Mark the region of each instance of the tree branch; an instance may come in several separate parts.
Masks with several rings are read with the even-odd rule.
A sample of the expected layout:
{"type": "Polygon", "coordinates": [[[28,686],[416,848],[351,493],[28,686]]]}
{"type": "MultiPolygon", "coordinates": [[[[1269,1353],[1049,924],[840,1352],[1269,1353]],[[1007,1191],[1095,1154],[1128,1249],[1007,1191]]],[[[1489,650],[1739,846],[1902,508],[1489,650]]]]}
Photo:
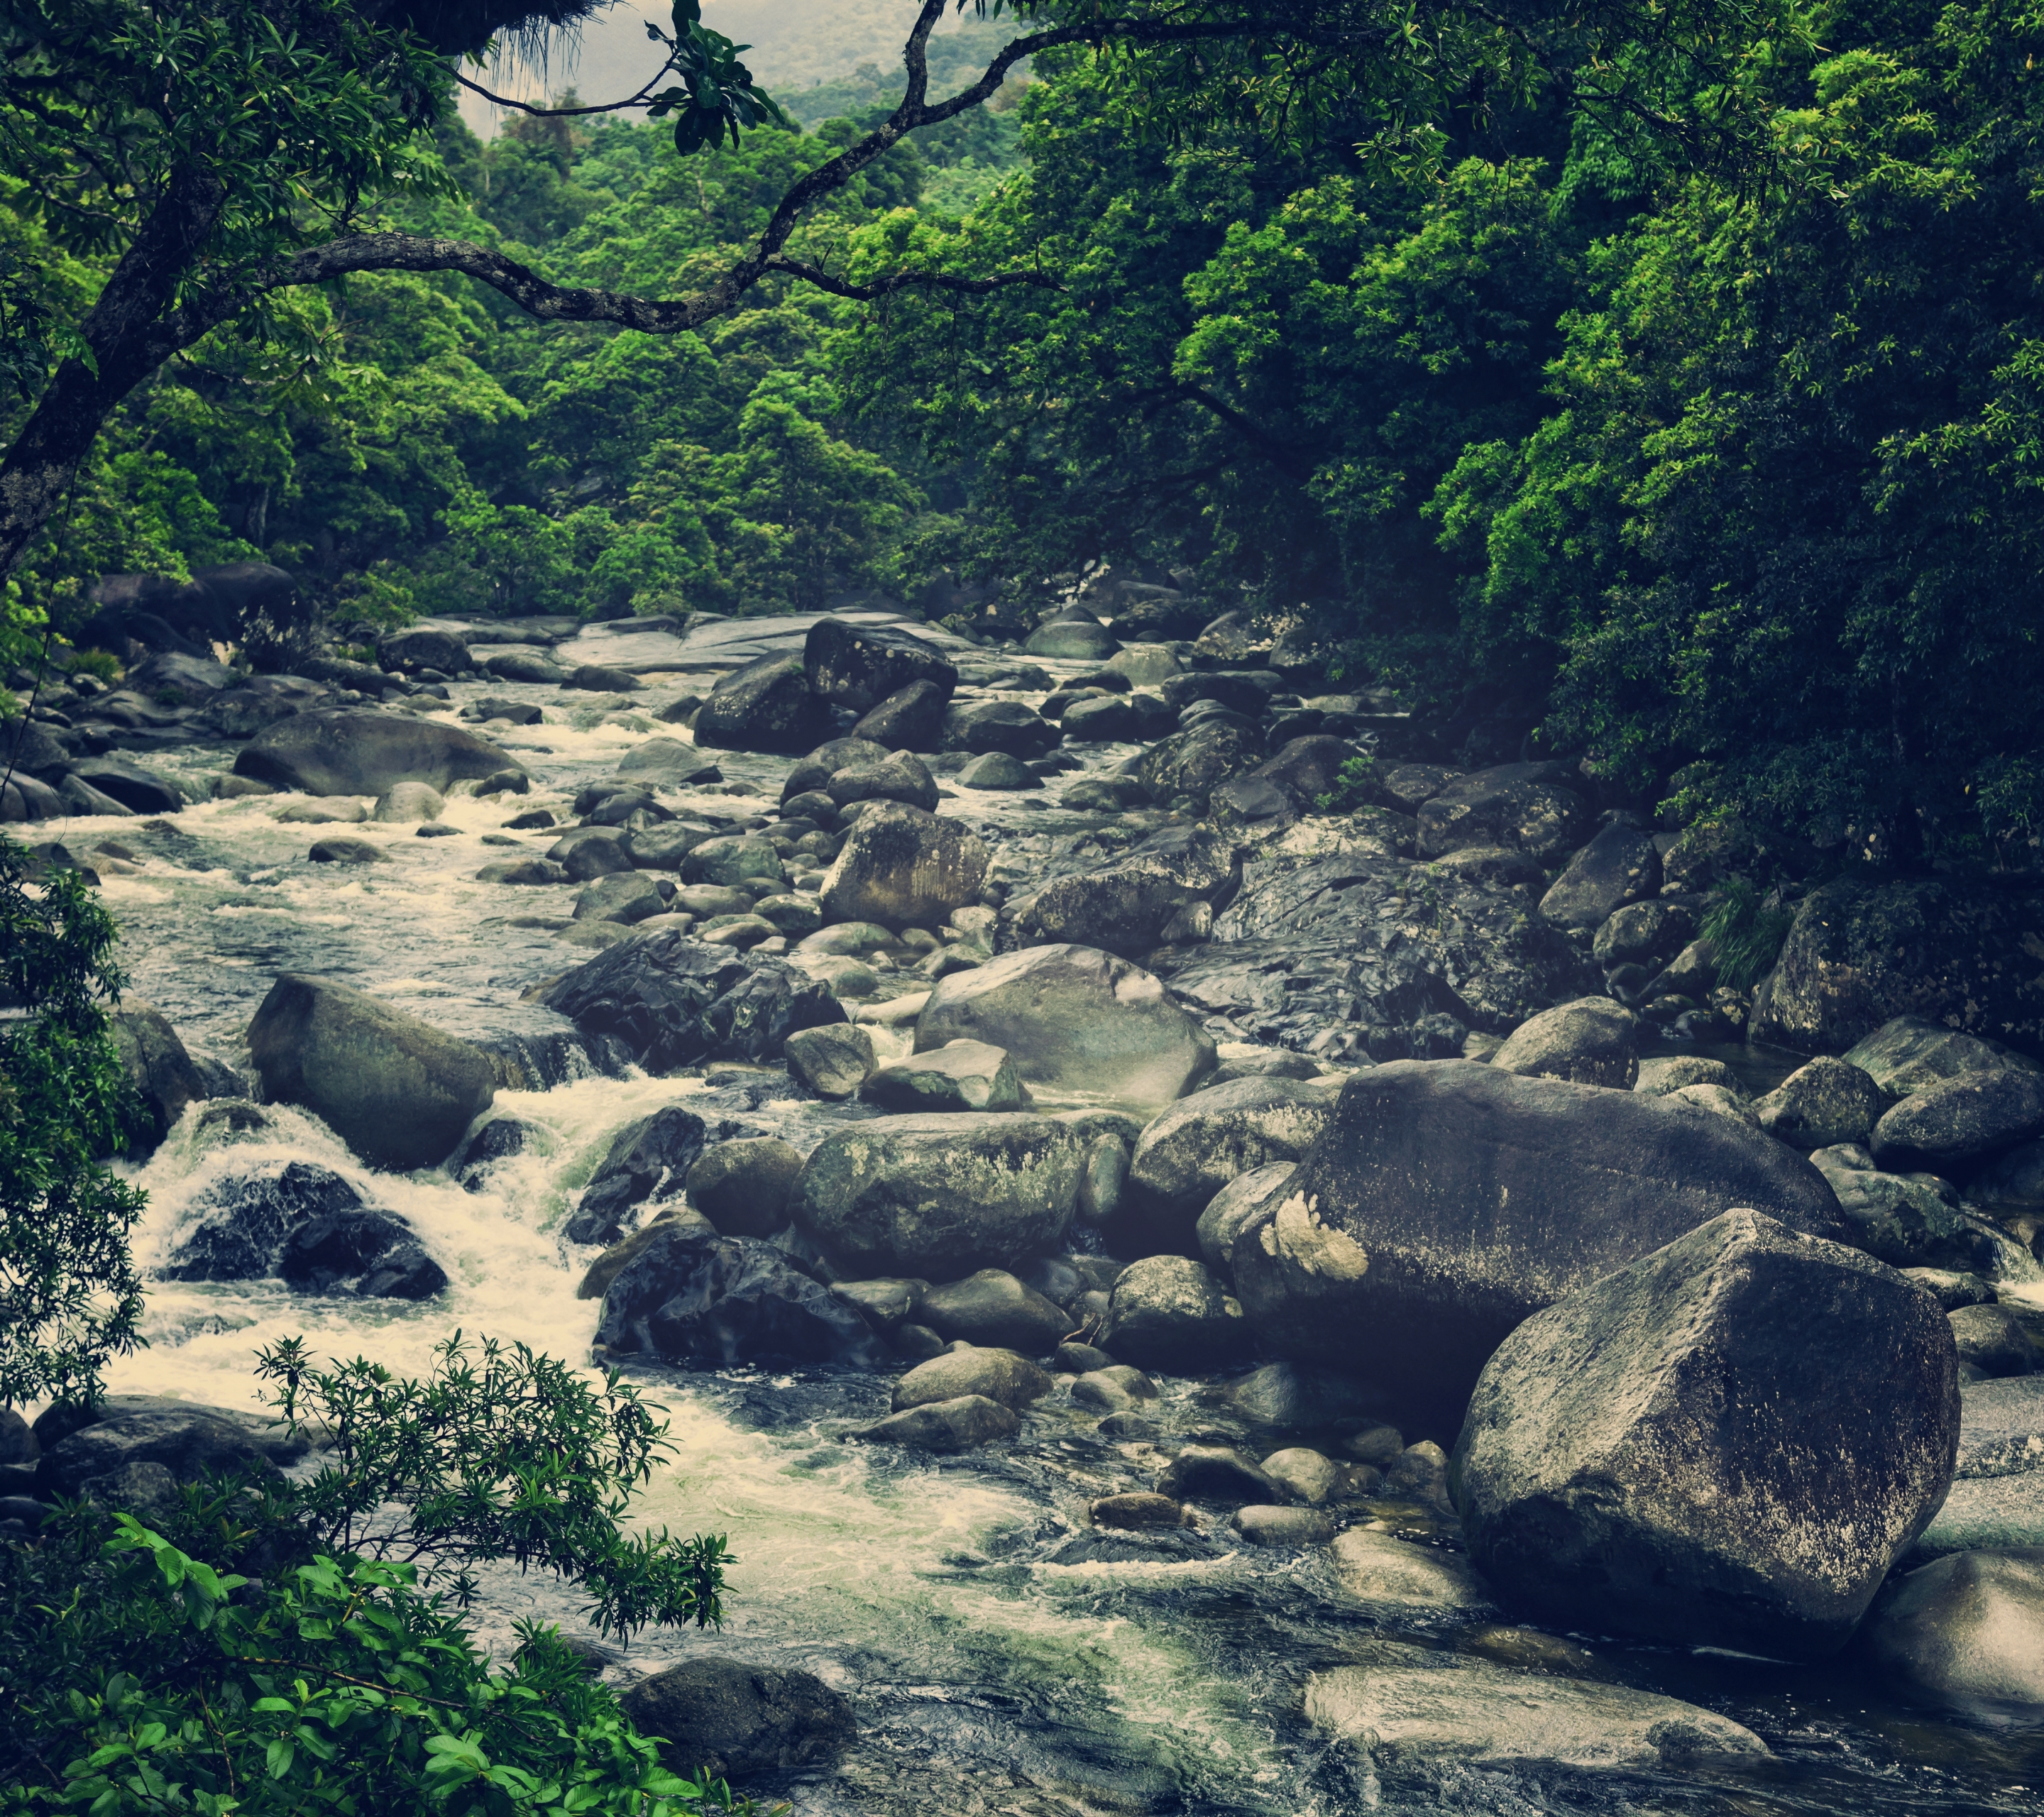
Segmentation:
{"type": "Polygon", "coordinates": [[[610,113],[650,104],[649,97],[654,84],[675,67],[670,57],[635,95],[618,102],[566,108],[541,107],[494,94],[455,71],[455,79],[461,86],[498,106],[540,117],[567,117],[610,113]]]}
{"type": "Polygon", "coordinates": [[[982,294],[1021,284],[1053,290],[1063,288],[1053,278],[1039,271],[1011,271],[977,279],[939,272],[909,271],[893,274],[863,285],[836,277],[816,265],[778,255],[768,262],[768,271],[788,274],[831,294],[851,300],[871,301],[910,287],[938,289],[968,294],[982,294]]]}

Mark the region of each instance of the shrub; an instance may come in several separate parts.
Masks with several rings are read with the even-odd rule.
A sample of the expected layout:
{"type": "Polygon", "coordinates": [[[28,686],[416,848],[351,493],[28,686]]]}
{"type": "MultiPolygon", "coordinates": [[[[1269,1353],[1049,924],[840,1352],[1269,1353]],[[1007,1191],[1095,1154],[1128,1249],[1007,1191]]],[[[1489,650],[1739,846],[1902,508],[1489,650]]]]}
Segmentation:
{"type": "Polygon", "coordinates": [[[1702,920],[1702,932],[1712,945],[1719,982],[1737,990],[1750,988],[1773,969],[1794,920],[1794,911],[1782,905],[1777,894],[1762,895],[1757,885],[1744,878],[1734,877],[1721,885],[1702,920]]]}

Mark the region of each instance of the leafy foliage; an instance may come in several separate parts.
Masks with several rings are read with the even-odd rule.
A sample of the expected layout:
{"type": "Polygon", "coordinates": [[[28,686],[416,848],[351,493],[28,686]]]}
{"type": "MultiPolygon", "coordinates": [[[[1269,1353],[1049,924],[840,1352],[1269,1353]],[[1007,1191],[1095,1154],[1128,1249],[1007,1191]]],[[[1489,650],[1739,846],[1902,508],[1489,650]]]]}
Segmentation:
{"type": "Polygon", "coordinates": [[[144,1199],[106,1168],[102,1158],[125,1145],[129,1110],[126,1079],[109,1033],[105,1005],[117,996],[121,980],[113,960],[116,928],[76,870],[46,868],[32,880],[25,850],[0,834],[0,1001],[15,1012],[0,1020],[0,1405],[95,1396],[103,1363],[135,1347],[143,1285],[129,1254],[128,1238],[144,1199]]]}

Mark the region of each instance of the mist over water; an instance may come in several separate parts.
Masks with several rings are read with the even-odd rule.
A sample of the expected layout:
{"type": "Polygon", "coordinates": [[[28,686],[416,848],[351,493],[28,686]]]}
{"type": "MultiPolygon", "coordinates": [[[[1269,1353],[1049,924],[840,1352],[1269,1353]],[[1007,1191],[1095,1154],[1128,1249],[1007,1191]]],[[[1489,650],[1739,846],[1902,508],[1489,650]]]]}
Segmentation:
{"type": "MultiPolygon", "coordinates": [[[[1607,1681],[1690,1700],[1753,1728],[1773,1752],[1758,1766],[1650,1773],[1373,1758],[1367,1735],[1331,1740],[1300,1711],[1308,1673],[1380,1658],[1386,1642],[1435,1650],[1473,1645],[1468,1619],[1359,1604],[1342,1592],[1325,1555],[1232,1547],[1184,1563],[1049,1563],[1097,1496],[1149,1486],[1161,1458],[1106,1440],[1059,1390],[1036,1406],[1015,1445],[943,1459],[843,1442],[845,1429],[886,1411],[889,1377],[743,1371],[638,1376],[670,1417],[674,1452],[644,1496],[640,1518],[675,1530],[725,1533],[737,1560],[724,1632],[641,1636],[611,1669],[619,1681],[707,1650],[812,1670],[853,1699],[863,1739],[842,1768],[786,1788],[801,1813],[1149,1811],[1321,1817],[1357,1811],[1719,1813],[2044,1811],[2044,1744],[2037,1735],[1900,1708],[1846,1665],[1795,1667],[1578,1638],[1607,1681]]],[[[482,865],[515,854],[482,843],[517,812],[544,805],[569,822],[573,792],[650,733],[686,737],[650,714],[702,680],[680,666],[613,713],[546,689],[490,682],[486,691],[543,706],[548,719],[501,740],[534,776],[529,797],[450,797],[444,818],[460,836],[420,839],[411,826],[348,826],[385,849],[385,865],[311,866],[305,851],[325,828],[275,821],[295,796],[199,801],[167,823],[71,820],[40,830],[83,855],[108,836],[136,851],[138,872],[106,877],[103,897],[122,926],[131,995],[163,1011],[193,1049],[245,1070],[247,1023],[280,970],[314,971],[374,992],[458,1034],[549,1026],[521,996],[589,955],[520,919],[567,915],[578,885],[517,889],[475,880],[482,865]]],[[[438,1171],[387,1175],[363,1166],[316,1117],[290,1106],[266,1106],[267,1127],[237,1135],[197,1104],[134,1177],[150,1195],[137,1254],[159,1265],[216,1181],[299,1159],[332,1169],[372,1204],[402,1215],[450,1277],[447,1293],[425,1304],[312,1298],[271,1283],[154,1283],[144,1350],[110,1369],[109,1389],[252,1408],[252,1352],[296,1334],[317,1354],[360,1355],[413,1373],[456,1328],[586,1363],[599,1303],[574,1297],[592,1251],[566,1247],[559,1228],[619,1128],[667,1103],[728,1104],[731,1088],[697,1078],[578,1078],[547,1092],[499,1093],[496,1107],[540,1126],[546,1139],[492,1168],[474,1193],[438,1171]]],[[[577,1600],[546,1581],[490,1573],[480,1631],[500,1646],[521,1615],[577,1623],[577,1600]]],[[[946,803],[998,838],[1082,825],[1043,798],[975,793],[945,778],[946,803]]],[[[743,1118],[806,1149],[853,1109],[766,1098],[743,1118]]],[[[1195,1384],[1166,1380],[1159,1423],[1178,1437],[1225,1422],[1195,1384]]],[[[144,760],[202,795],[234,747],[187,746],[144,760]]],[[[777,801],[786,759],[717,752],[725,776],[777,801]]],[[[744,814],[747,797],[663,794],[669,807],[744,814]]],[[[602,661],[613,640],[590,633],[571,659],[602,661]]],[[[1088,770],[1110,768],[1133,747],[1084,751],[1088,770]]]]}

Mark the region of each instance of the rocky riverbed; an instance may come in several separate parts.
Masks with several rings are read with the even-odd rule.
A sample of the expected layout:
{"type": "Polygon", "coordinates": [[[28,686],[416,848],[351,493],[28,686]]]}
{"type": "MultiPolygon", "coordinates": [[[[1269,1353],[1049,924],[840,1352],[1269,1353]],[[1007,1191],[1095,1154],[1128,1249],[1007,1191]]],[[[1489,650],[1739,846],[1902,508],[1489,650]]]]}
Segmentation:
{"type": "MultiPolygon", "coordinates": [[[[125,1163],[149,1191],[150,1349],[116,1367],[108,1418],[72,1435],[0,1433],[11,1519],[59,1489],[113,1491],[252,1445],[250,1351],[284,1334],[413,1369],[455,1327],[627,1369],[669,1408],[678,1447],[646,1517],[731,1536],[736,1596],[721,1636],[645,1638],[607,1667],[647,1726],[801,1811],[1251,1812],[2036,1810],[2044,1780],[2044,1067],[2038,1066],[2038,899],[2018,886],[1829,884],[1804,899],[1778,966],[1754,992],[1723,987],[1701,920],[1738,855],[1719,836],[1659,828],[1577,764],[1455,765],[1376,699],[1301,694],[1297,670],[1230,620],[1177,638],[1155,599],[1094,597],[1001,651],[873,611],[780,620],[422,625],[363,664],[256,678],[174,650],[44,696],[6,805],[46,861],[88,866],[126,935],[124,1041],[159,1120],[155,1145],[125,1163]]],[[[505,1573],[490,1582],[490,1632],[528,1612],[575,1623],[566,1598],[505,1573]]]]}

